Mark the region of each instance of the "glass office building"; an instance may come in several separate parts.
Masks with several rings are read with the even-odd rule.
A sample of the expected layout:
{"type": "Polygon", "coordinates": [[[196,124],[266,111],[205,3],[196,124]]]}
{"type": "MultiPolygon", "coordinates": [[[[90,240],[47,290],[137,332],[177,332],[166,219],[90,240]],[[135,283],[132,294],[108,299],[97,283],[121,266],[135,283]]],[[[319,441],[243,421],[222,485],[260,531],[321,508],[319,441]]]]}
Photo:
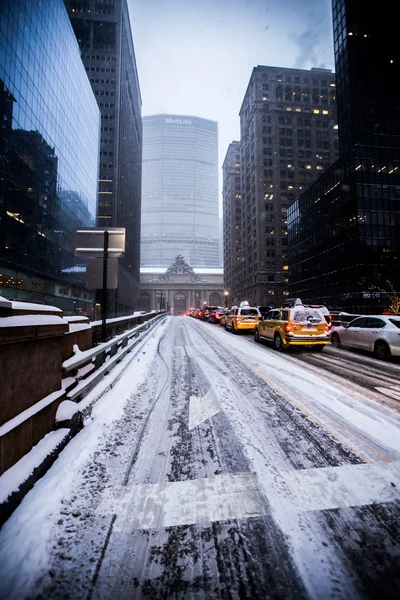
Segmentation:
{"type": "Polygon", "coordinates": [[[290,296],[300,296],[304,301],[326,303],[330,308],[355,313],[379,313],[389,305],[387,294],[391,285],[400,292],[400,163],[398,82],[400,77],[397,44],[397,21],[388,17],[388,13],[360,0],[333,0],[333,18],[337,89],[339,146],[341,151],[340,159],[290,206],[288,213],[289,247],[290,296]]]}
{"type": "Polygon", "coordinates": [[[0,202],[0,294],[8,298],[26,300],[57,305],[67,313],[83,312],[88,313],[92,307],[92,296],[84,288],[84,266],[74,256],[76,227],[95,225],[96,215],[100,121],[99,110],[80,57],[78,45],[62,0],[43,0],[39,3],[16,0],[2,0],[0,8],[0,153],[1,167],[0,202]]]}
{"type": "MultiPolygon", "coordinates": [[[[101,113],[101,130],[98,205],[97,223],[99,227],[124,227],[126,231],[125,255],[118,262],[118,289],[109,292],[108,309],[110,316],[132,314],[138,307],[140,277],[141,172],[142,166],[142,141],[141,98],[139,80],[127,0],[63,0],[80,48],[82,60],[101,113]]],[[[102,302],[100,293],[98,303],[102,302]]]]}
{"type": "Polygon", "coordinates": [[[220,236],[218,212],[218,131],[216,122],[192,116],[157,115],[145,117],[143,121],[142,207],[141,266],[170,266],[177,255],[183,255],[188,263],[193,267],[219,267],[219,240],[220,236]]]}

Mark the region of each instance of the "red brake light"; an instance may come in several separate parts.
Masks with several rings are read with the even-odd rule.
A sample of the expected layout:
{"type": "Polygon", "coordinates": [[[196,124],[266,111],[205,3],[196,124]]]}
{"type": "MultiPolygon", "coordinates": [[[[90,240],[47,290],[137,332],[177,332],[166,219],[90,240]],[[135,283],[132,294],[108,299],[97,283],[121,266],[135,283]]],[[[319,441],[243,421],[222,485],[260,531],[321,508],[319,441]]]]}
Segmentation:
{"type": "Polygon", "coordinates": [[[293,327],[290,323],[286,323],[285,326],[285,331],[288,332],[293,331],[293,327]]]}

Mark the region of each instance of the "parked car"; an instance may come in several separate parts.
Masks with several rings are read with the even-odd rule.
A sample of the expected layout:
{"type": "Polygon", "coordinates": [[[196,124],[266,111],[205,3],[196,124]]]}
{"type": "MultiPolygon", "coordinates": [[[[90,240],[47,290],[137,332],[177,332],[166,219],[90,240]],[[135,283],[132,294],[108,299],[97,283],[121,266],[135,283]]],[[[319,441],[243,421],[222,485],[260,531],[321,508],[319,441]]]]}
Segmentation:
{"type": "Polygon", "coordinates": [[[255,326],[256,326],[261,315],[257,307],[251,307],[248,302],[243,301],[239,307],[232,307],[231,311],[225,316],[225,329],[233,332],[234,333],[238,333],[243,330],[248,331],[254,331],[255,326]]]}
{"type": "Polygon", "coordinates": [[[318,309],[308,307],[298,303],[291,307],[285,307],[271,310],[270,312],[260,318],[254,332],[255,341],[258,342],[265,340],[272,342],[277,350],[283,351],[292,346],[298,346],[311,347],[315,350],[321,352],[328,343],[330,335],[329,336],[330,325],[328,325],[322,312],[318,309]]]}
{"type": "Polygon", "coordinates": [[[392,356],[400,356],[400,316],[380,315],[369,315],[367,316],[361,316],[342,326],[333,327],[331,337],[332,346],[339,347],[343,346],[373,352],[378,359],[387,360],[392,356]]]}

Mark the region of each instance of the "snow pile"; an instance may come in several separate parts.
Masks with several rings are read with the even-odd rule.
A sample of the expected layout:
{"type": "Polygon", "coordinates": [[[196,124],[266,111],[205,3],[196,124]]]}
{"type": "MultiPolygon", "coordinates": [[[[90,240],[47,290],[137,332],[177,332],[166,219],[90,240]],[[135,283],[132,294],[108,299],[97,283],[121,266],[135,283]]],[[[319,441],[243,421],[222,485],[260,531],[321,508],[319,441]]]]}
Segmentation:
{"type": "Polygon", "coordinates": [[[24,315],[22,316],[16,316],[4,317],[0,318],[0,328],[23,327],[33,326],[66,325],[62,318],[58,316],[46,315],[24,315]]]}
{"type": "Polygon", "coordinates": [[[26,311],[28,310],[33,312],[36,311],[44,311],[49,312],[62,313],[61,309],[57,307],[49,305],[33,303],[16,301],[12,301],[12,310],[22,310],[26,311]]]}
{"type": "Polygon", "coordinates": [[[58,408],[56,415],[56,424],[61,422],[70,420],[79,410],[77,403],[69,400],[64,400],[66,401],[61,402],[58,408]]]}

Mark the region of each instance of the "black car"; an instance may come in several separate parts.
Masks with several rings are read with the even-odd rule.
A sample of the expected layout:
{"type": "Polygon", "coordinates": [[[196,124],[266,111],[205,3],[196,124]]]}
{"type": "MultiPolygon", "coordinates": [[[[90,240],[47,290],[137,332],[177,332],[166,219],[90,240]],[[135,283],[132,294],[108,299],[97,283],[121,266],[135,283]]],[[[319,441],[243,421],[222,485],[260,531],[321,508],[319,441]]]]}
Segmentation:
{"type": "Polygon", "coordinates": [[[223,307],[216,307],[215,309],[211,310],[208,320],[209,322],[219,324],[220,322],[221,317],[225,312],[225,308],[223,307]]]}
{"type": "Polygon", "coordinates": [[[220,307],[213,305],[209,305],[211,306],[204,306],[202,313],[202,317],[201,317],[203,321],[208,321],[210,316],[212,312],[220,308],[220,307]]]}

